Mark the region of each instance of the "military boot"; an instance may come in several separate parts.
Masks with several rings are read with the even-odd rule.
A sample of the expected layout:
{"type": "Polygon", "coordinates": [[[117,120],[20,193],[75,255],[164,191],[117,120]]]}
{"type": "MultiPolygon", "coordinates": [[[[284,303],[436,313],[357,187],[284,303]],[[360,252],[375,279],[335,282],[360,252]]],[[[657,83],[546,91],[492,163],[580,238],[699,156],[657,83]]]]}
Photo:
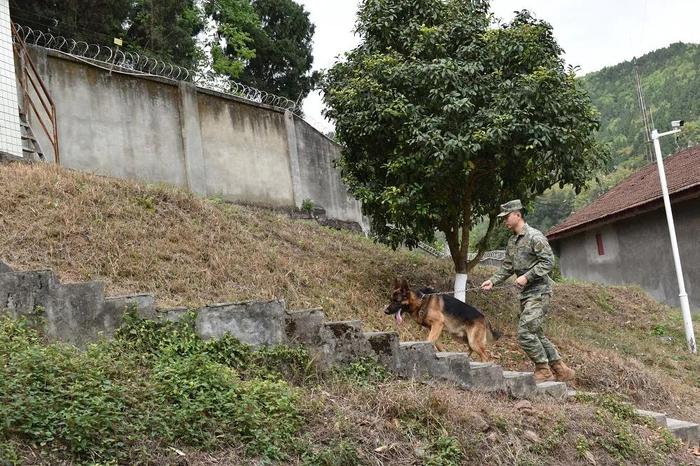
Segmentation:
{"type": "Polygon", "coordinates": [[[551,369],[555,376],[557,381],[561,382],[565,382],[573,380],[575,376],[575,371],[564,364],[560,359],[556,361],[550,363],[551,369]]]}
{"type": "Polygon", "coordinates": [[[536,363],[535,365],[534,378],[536,383],[548,381],[554,381],[555,378],[550,369],[548,363],[536,363]]]}

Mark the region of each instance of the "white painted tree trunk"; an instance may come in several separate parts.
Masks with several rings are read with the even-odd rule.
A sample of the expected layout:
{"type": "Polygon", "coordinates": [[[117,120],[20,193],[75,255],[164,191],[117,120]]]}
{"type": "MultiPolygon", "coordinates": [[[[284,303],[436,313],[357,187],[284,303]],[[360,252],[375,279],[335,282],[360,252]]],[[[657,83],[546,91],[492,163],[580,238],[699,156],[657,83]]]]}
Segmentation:
{"type": "Polygon", "coordinates": [[[465,292],[467,285],[467,280],[468,274],[457,273],[455,276],[454,293],[454,297],[462,302],[466,302],[466,292],[465,292]]]}

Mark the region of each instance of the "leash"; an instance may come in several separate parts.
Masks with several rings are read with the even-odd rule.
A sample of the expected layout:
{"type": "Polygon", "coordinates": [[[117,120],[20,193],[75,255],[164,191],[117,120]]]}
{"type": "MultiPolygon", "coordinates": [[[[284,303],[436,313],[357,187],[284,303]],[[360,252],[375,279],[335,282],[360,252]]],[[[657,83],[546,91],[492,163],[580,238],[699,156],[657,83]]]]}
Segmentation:
{"type": "Polygon", "coordinates": [[[444,295],[451,295],[456,293],[465,292],[478,291],[480,290],[484,292],[496,290],[496,289],[515,288],[520,290],[520,288],[515,285],[511,284],[503,285],[494,286],[489,290],[482,290],[480,286],[471,287],[463,290],[452,291],[446,292],[422,293],[421,292],[421,296],[444,295]]]}

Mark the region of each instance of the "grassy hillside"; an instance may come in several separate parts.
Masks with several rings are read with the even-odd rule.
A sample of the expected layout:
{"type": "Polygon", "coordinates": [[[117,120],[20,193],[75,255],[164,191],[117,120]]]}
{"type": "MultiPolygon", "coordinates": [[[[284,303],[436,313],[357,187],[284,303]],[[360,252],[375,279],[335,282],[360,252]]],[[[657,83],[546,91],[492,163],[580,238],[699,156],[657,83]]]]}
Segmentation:
{"type": "MultiPolygon", "coordinates": [[[[631,463],[690,464],[694,457],[667,442],[661,433],[626,413],[617,402],[603,399],[558,405],[535,403],[533,413],[517,411],[508,399],[466,393],[442,386],[434,388],[392,380],[370,365],[360,364],[333,378],[283,373],[278,389],[298,401],[275,413],[292,420],[289,429],[299,448],[289,449],[272,426],[250,419],[250,431],[240,432],[224,421],[236,412],[219,411],[205,427],[211,436],[204,440],[164,427],[161,418],[133,414],[163,404],[165,386],[176,400],[184,387],[203,387],[222,397],[248,397],[263,418],[271,407],[266,373],[250,373],[244,364],[220,357],[221,350],[185,339],[192,347],[185,350],[159,329],[143,328],[124,341],[100,345],[87,355],[59,346],[48,346],[15,324],[5,322],[0,337],[0,379],[13,380],[8,386],[0,382],[0,401],[14,400],[17,379],[31,387],[37,378],[46,381],[27,405],[70,399],[72,389],[103,395],[105,403],[90,407],[111,413],[109,438],[124,446],[125,462],[208,464],[241,464],[265,452],[243,448],[251,431],[271,436],[271,443],[287,452],[283,463],[305,464],[389,464],[458,464],[463,460],[493,464],[569,464],[588,461],[591,453],[599,464],[631,463]],[[70,378],[72,385],[51,383],[58,375],[70,378]],[[135,432],[121,425],[133,421],[135,432]]],[[[41,165],[0,165],[0,258],[19,270],[53,268],[64,281],[103,279],[109,293],[152,292],[162,307],[253,299],[284,298],[292,309],[322,306],[331,319],[363,319],[368,329],[398,330],[403,340],[424,339],[424,331],[409,322],[400,327],[382,314],[393,278],[399,274],[414,284],[449,289],[450,263],[407,251],[396,252],[354,234],[327,229],[307,221],[293,221],[280,213],[200,199],[174,189],[92,176],[41,165]]],[[[563,282],[556,286],[548,333],[578,373],[577,388],[619,395],[643,408],[658,410],[700,423],[700,358],[687,356],[679,312],[656,303],[639,289],[563,282]]],[[[88,414],[87,424],[74,424],[76,404],[55,412],[56,419],[17,420],[22,429],[0,427],[0,451],[31,464],[50,464],[57,458],[88,458],[98,450],[85,449],[80,436],[92,421],[100,429],[102,416],[88,414]],[[55,425],[58,418],[68,420],[64,430],[33,430],[34,422],[55,425]],[[52,448],[41,447],[40,437],[52,448]]],[[[513,288],[472,294],[467,298],[485,311],[505,335],[492,350],[495,358],[507,369],[531,369],[516,342],[517,299],[513,288]]],[[[172,416],[190,416],[209,405],[169,406],[172,416]]],[[[491,272],[477,269],[469,279],[479,282],[491,272]]],[[[447,339],[449,350],[464,349],[447,339]]]]}
{"type": "MultiPolygon", "coordinates": [[[[700,143],[700,44],[676,43],[649,53],[636,60],[647,106],[652,112],[654,121],[660,132],[669,129],[671,120],[686,119],[686,127],[679,141],[680,148],[700,143]]],[[[614,165],[636,156],[644,157],[646,151],[632,61],[627,61],[584,76],[583,80],[594,104],[601,113],[600,139],[611,144],[614,165]]],[[[675,152],[676,142],[672,140],[663,142],[664,154],[675,152]]]]}

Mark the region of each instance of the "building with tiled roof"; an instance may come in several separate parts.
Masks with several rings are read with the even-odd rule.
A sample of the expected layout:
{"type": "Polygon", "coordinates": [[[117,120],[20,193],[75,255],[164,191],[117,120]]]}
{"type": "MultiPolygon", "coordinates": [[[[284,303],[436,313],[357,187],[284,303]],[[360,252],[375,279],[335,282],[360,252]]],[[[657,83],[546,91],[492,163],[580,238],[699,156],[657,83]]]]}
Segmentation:
{"type": "MultiPolygon", "coordinates": [[[[562,274],[567,277],[611,284],[638,284],[661,301],[678,306],[678,288],[656,162],[642,168],[587,206],[575,212],[546,233],[559,257],[562,274]]],[[[666,158],[664,163],[687,290],[692,308],[697,311],[700,307],[700,145],[666,158]]]]}

